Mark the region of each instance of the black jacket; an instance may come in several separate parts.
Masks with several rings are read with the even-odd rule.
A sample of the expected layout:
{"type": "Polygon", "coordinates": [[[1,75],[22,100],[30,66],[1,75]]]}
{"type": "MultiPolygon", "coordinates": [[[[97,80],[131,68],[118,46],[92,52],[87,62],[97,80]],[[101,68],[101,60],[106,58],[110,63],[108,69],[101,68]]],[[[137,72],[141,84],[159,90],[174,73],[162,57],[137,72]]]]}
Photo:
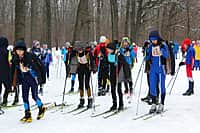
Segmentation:
{"type": "Polygon", "coordinates": [[[0,37],[0,81],[3,82],[5,81],[8,82],[6,81],[10,82],[11,80],[10,75],[10,71],[8,59],[8,52],[7,48],[8,44],[8,40],[6,38],[2,37],[0,37]]]}
{"type": "Polygon", "coordinates": [[[23,66],[25,66],[32,69],[36,74],[37,80],[38,80],[38,84],[42,84],[46,83],[46,73],[44,64],[41,61],[36,55],[26,52],[25,51],[24,57],[20,60],[18,56],[16,55],[13,56],[12,65],[12,80],[14,80],[14,73],[16,69],[17,71],[17,80],[15,80],[19,83],[17,84],[20,84],[22,79],[23,79],[22,73],[20,69],[20,65],[19,64],[21,63],[25,65],[23,66]]]}

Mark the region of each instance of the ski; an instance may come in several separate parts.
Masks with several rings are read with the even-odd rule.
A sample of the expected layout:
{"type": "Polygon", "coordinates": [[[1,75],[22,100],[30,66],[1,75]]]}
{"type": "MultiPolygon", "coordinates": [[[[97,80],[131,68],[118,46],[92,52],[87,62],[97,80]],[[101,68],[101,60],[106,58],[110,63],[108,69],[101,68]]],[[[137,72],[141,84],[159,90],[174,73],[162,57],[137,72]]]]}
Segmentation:
{"type": "Polygon", "coordinates": [[[145,117],[152,114],[148,113],[144,113],[146,114],[143,114],[137,117],[133,118],[133,120],[137,120],[145,117]]]}
{"type": "Polygon", "coordinates": [[[81,109],[83,108],[78,108],[78,107],[74,109],[73,109],[70,111],[64,113],[62,114],[72,113],[81,109]]]}
{"type": "Polygon", "coordinates": [[[119,111],[117,110],[113,112],[112,110],[112,113],[109,114],[105,116],[102,117],[105,119],[106,119],[116,115],[122,112],[123,112],[129,108],[127,107],[126,106],[123,110],[119,111]]]}
{"type": "Polygon", "coordinates": [[[91,108],[83,108],[82,110],[72,115],[77,115],[85,112],[91,108]]]}
{"type": "MultiPolygon", "coordinates": [[[[82,108],[84,109],[72,115],[77,115],[85,112],[93,108],[89,108],[85,107],[87,108],[82,108]]],[[[99,104],[97,105],[94,106],[96,107],[101,106],[99,104]]]]}
{"type": "Polygon", "coordinates": [[[112,112],[111,110],[108,110],[97,114],[91,115],[92,118],[104,115],[105,114],[112,112]]]}
{"type": "Polygon", "coordinates": [[[0,107],[0,115],[3,115],[5,113],[0,107]]]}
{"type": "Polygon", "coordinates": [[[17,104],[15,105],[8,105],[0,107],[3,109],[15,108],[14,107],[22,106],[24,104],[17,104]]]}
{"type": "Polygon", "coordinates": [[[167,110],[162,111],[164,112],[158,113],[156,112],[149,115],[142,120],[147,120],[152,118],[156,116],[159,116],[166,112],[167,110]]]}
{"type": "Polygon", "coordinates": [[[68,104],[66,105],[55,105],[55,107],[59,107],[57,109],[51,112],[51,113],[55,113],[59,111],[60,109],[62,113],[63,109],[69,107],[73,105],[74,104],[68,104]]]}
{"type": "MultiPolygon", "coordinates": [[[[37,105],[32,105],[31,108],[32,111],[38,109],[37,105]]],[[[46,102],[48,103],[43,103],[44,106],[50,105],[52,103],[50,102],[46,102]]]]}

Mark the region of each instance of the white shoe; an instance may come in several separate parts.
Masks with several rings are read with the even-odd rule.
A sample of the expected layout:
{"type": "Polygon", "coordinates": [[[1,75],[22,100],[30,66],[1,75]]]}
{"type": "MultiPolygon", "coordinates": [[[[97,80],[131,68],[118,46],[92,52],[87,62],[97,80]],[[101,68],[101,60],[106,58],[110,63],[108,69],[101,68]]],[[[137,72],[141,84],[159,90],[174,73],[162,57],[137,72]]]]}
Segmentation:
{"type": "Polygon", "coordinates": [[[164,105],[163,104],[159,104],[159,106],[157,112],[158,113],[162,113],[164,110],[164,105]]]}

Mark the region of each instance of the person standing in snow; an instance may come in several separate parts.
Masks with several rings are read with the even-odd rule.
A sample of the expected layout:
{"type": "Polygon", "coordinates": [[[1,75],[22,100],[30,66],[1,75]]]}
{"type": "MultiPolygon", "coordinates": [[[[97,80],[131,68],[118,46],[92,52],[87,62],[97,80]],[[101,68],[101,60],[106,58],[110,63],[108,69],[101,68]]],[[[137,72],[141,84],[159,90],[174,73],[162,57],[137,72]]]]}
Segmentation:
{"type": "Polygon", "coordinates": [[[149,35],[149,39],[151,42],[151,43],[147,51],[146,60],[151,62],[150,67],[150,73],[149,71],[150,78],[149,76],[150,82],[150,92],[152,99],[152,104],[149,113],[156,113],[154,112],[161,113],[163,110],[164,112],[164,107],[166,91],[165,84],[166,75],[165,70],[166,60],[168,57],[168,50],[167,46],[163,41],[158,32],[159,31],[151,31],[149,35]],[[158,82],[161,90],[161,102],[158,107],[158,110],[157,107],[156,103],[157,91],[157,86],[158,82]]]}
{"type": "Polygon", "coordinates": [[[127,80],[124,82],[125,88],[125,94],[129,94],[127,95],[132,96],[133,90],[133,86],[132,77],[131,70],[133,65],[132,65],[134,61],[135,57],[135,53],[133,48],[130,43],[130,39],[127,37],[123,37],[122,40],[120,48],[120,52],[124,57],[128,66],[130,66],[125,69],[129,69],[127,70],[131,72],[127,75],[126,76],[128,77],[124,78],[127,80]]]}
{"type": "Polygon", "coordinates": [[[90,47],[88,47],[84,48],[84,45],[88,45],[82,42],[78,42],[78,40],[75,45],[78,45],[77,48],[78,53],[77,54],[78,65],[77,69],[79,85],[80,98],[80,102],[78,106],[78,108],[80,108],[84,107],[85,100],[84,97],[84,89],[85,91],[86,90],[88,98],[88,103],[87,108],[92,108],[93,102],[92,94],[90,86],[90,82],[91,72],[96,72],[96,68],[95,63],[90,47]],[[85,85],[85,89],[84,88],[84,83],[85,85]]]}
{"type": "Polygon", "coordinates": [[[189,96],[193,94],[194,94],[194,82],[192,74],[193,67],[195,58],[195,51],[193,47],[192,48],[191,40],[188,38],[186,38],[183,43],[182,46],[185,49],[181,50],[185,52],[183,53],[186,53],[185,60],[185,62],[181,62],[180,61],[179,66],[186,65],[186,71],[189,83],[189,87],[185,93],[183,93],[183,96],[189,96]]]}
{"type": "Polygon", "coordinates": [[[105,96],[106,94],[106,90],[105,90],[108,77],[109,70],[107,56],[108,56],[108,52],[106,48],[106,38],[105,36],[101,36],[100,39],[100,43],[95,47],[94,52],[93,54],[95,59],[96,59],[96,65],[98,69],[98,96],[105,96]]]}
{"type": "Polygon", "coordinates": [[[73,59],[77,57],[76,56],[77,51],[71,46],[70,42],[66,42],[65,45],[65,46],[62,50],[61,52],[63,60],[65,64],[66,70],[66,75],[69,75],[70,72],[71,76],[71,88],[69,92],[67,93],[72,93],[74,92],[74,88],[76,77],[76,68],[75,68],[77,65],[76,58],[75,60],[73,59]],[[74,63],[71,62],[75,61],[74,62],[74,63]]]}
{"type": "Polygon", "coordinates": [[[37,118],[38,120],[42,118],[43,117],[46,110],[41,100],[38,96],[38,84],[43,83],[44,83],[45,79],[42,78],[46,78],[42,76],[42,71],[44,67],[43,63],[33,54],[27,52],[26,50],[27,50],[25,42],[21,40],[17,40],[15,44],[14,51],[15,53],[13,57],[12,72],[12,78],[16,70],[17,72],[17,76],[16,76],[18,79],[22,84],[22,96],[24,104],[25,114],[25,116],[19,121],[26,122],[32,122],[31,111],[30,113],[29,94],[30,89],[31,87],[32,97],[36,103],[39,109],[39,110],[37,118]]]}
{"type": "Polygon", "coordinates": [[[194,69],[196,70],[200,70],[200,40],[198,40],[197,39],[196,44],[195,46],[194,44],[195,56],[194,69]]]}
{"type": "Polygon", "coordinates": [[[7,49],[8,45],[8,41],[7,38],[3,37],[0,37],[0,104],[1,102],[1,96],[2,88],[2,84],[4,85],[5,89],[3,97],[3,101],[1,105],[4,106],[6,106],[8,101],[7,98],[8,100],[8,95],[11,90],[11,83],[10,70],[8,58],[8,53],[9,53],[7,49]]]}

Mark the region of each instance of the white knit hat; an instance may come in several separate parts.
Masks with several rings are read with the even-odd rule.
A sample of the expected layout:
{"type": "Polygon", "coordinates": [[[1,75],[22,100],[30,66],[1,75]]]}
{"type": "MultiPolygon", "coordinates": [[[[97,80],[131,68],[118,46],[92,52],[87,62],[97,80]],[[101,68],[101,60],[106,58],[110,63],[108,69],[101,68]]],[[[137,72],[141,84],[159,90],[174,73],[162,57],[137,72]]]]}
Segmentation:
{"type": "Polygon", "coordinates": [[[105,43],[106,41],[106,37],[105,36],[101,36],[100,39],[100,43],[105,43]]]}

